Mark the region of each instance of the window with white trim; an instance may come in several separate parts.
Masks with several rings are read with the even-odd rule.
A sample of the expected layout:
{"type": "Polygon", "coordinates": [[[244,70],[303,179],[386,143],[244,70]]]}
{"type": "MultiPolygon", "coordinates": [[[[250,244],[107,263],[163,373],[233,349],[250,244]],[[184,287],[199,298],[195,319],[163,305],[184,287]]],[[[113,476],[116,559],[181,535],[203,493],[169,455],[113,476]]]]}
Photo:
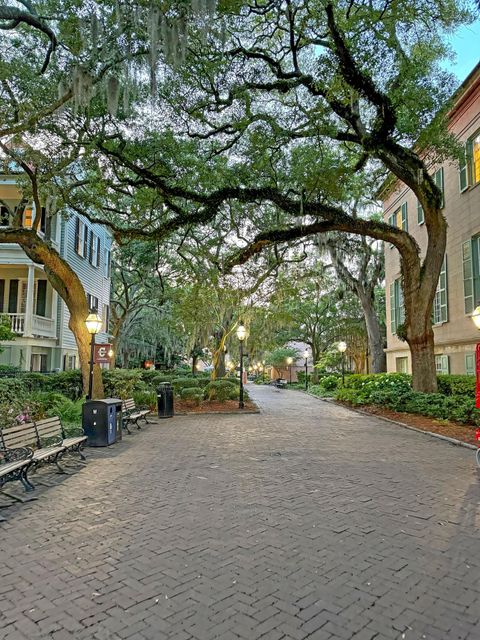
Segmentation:
{"type": "Polygon", "coordinates": [[[98,313],[99,304],[99,300],[98,297],[96,297],[90,294],[87,294],[87,303],[89,310],[94,310],[98,313]]]}
{"type": "Polygon", "coordinates": [[[443,261],[438,283],[433,303],[432,320],[433,324],[441,324],[448,321],[448,293],[447,262],[447,256],[445,255],[443,261]]]}
{"type": "Polygon", "coordinates": [[[472,313],[475,308],[480,304],[480,236],[475,236],[463,243],[462,248],[463,271],[464,289],[464,308],[466,314],[472,313]]]}
{"type": "Polygon", "coordinates": [[[390,326],[392,334],[396,334],[398,327],[404,323],[405,319],[405,315],[403,291],[400,277],[390,284],[390,326]]]}
{"type": "Polygon", "coordinates": [[[449,356],[441,354],[442,355],[435,355],[435,365],[437,374],[449,374],[450,370],[449,363],[449,356]]]}
{"type": "Polygon", "coordinates": [[[475,357],[475,353],[471,352],[473,353],[466,353],[465,356],[465,371],[466,375],[476,375],[475,357]]]}
{"type": "Polygon", "coordinates": [[[396,368],[396,372],[401,373],[408,373],[408,357],[404,356],[406,357],[396,357],[395,362],[396,368]]]}
{"type": "Polygon", "coordinates": [[[89,236],[88,228],[84,221],[77,217],[76,216],[75,223],[75,234],[74,245],[75,251],[78,255],[82,257],[86,257],[88,253],[88,234],[89,236]]]}

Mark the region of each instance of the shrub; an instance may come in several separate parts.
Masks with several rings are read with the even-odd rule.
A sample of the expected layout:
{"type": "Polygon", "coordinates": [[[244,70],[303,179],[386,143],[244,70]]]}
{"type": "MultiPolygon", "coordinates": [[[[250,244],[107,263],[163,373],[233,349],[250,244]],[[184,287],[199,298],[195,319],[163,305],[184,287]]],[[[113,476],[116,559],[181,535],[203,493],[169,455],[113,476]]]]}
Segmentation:
{"type": "Polygon", "coordinates": [[[338,384],[341,379],[338,375],[332,375],[328,375],[320,377],[319,386],[325,391],[332,391],[337,390],[338,384]]]}
{"type": "Polygon", "coordinates": [[[142,380],[142,370],[138,369],[115,369],[111,370],[105,370],[103,373],[104,388],[106,397],[116,397],[124,399],[131,397],[135,391],[145,391],[149,389],[142,380]]]}
{"type": "Polygon", "coordinates": [[[0,378],[0,403],[8,403],[15,400],[19,400],[27,396],[28,390],[20,377],[15,378],[0,378]]]}
{"type": "Polygon", "coordinates": [[[196,406],[200,405],[203,399],[203,394],[201,390],[197,387],[185,387],[181,389],[180,395],[183,400],[189,401],[193,401],[196,406]]]}
{"type": "Polygon", "coordinates": [[[180,378],[175,378],[171,381],[176,395],[180,395],[181,390],[185,388],[198,388],[199,386],[198,380],[195,378],[189,378],[184,377],[180,378]]]}
{"type": "Polygon", "coordinates": [[[163,382],[170,382],[172,376],[164,372],[153,370],[142,370],[140,375],[141,379],[147,386],[153,390],[156,390],[159,384],[163,382]]]}
{"type": "Polygon", "coordinates": [[[443,374],[437,377],[438,383],[438,391],[443,394],[451,396],[455,395],[462,396],[460,395],[467,396],[471,398],[475,396],[475,392],[476,380],[475,376],[443,374]]]}
{"type": "Polygon", "coordinates": [[[148,408],[153,411],[156,411],[157,396],[156,392],[152,391],[134,391],[132,396],[134,400],[137,407],[142,408],[148,408]]]}
{"type": "Polygon", "coordinates": [[[209,382],[204,391],[204,397],[210,401],[215,400],[221,402],[231,399],[237,399],[239,395],[239,390],[237,384],[228,379],[222,379],[209,382]]]}

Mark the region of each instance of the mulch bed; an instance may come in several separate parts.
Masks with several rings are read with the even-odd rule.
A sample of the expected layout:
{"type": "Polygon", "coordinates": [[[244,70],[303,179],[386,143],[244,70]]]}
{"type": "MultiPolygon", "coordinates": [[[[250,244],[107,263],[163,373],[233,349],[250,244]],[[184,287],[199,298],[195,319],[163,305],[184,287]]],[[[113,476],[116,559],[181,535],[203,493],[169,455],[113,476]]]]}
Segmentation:
{"type": "Polygon", "coordinates": [[[245,411],[252,412],[250,411],[258,412],[259,410],[256,404],[250,400],[246,400],[244,409],[239,409],[238,400],[228,400],[224,402],[213,401],[203,402],[200,406],[196,406],[193,402],[179,399],[175,399],[174,407],[175,409],[175,413],[182,414],[227,413],[245,413],[245,411]]]}
{"type": "Polygon", "coordinates": [[[374,405],[361,405],[360,409],[368,413],[403,423],[421,430],[435,433],[462,441],[474,445],[478,444],[475,438],[476,427],[453,422],[445,420],[440,420],[415,414],[403,413],[397,412],[374,405]]]}

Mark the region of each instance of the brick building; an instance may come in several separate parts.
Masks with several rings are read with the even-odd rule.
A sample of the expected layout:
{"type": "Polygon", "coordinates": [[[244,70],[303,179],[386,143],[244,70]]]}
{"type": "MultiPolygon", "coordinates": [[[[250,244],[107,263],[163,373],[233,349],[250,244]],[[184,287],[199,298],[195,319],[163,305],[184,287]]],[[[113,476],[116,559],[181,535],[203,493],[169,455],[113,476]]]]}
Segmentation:
{"type": "MultiPolygon", "coordinates": [[[[455,94],[452,108],[449,114],[449,129],[466,149],[463,162],[447,161],[440,165],[432,166],[431,171],[444,196],[444,212],[448,225],[446,253],[434,303],[433,315],[435,342],[436,365],[438,373],[473,374],[475,345],[480,341],[480,334],[471,320],[472,311],[480,304],[480,63],[469,75],[455,94]]],[[[395,328],[403,322],[404,314],[400,276],[399,254],[393,246],[385,245],[385,261],[387,304],[387,371],[411,372],[411,360],[408,345],[397,337],[395,328]]],[[[427,237],[422,210],[413,192],[398,180],[384,187],[381,197],[383,201],[385,221],[407,230],[417,241],[423,253],[426,249],[427,237]]]]}

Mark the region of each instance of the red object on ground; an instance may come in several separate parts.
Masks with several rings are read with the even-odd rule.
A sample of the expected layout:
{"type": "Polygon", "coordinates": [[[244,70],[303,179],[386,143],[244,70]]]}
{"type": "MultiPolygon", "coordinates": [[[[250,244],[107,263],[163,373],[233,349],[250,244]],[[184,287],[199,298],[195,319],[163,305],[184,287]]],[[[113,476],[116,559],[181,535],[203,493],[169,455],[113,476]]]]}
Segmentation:
{"type": "Polygon", "coordinates": [[[477,428],[475,433],[475,437],[477,441],[480,441],[480,428],[477,428]]]}
{"type": "Polygon", "coordinates": [[[476,408],[480,410],[480,342],[476,346],[476,408]]]}

